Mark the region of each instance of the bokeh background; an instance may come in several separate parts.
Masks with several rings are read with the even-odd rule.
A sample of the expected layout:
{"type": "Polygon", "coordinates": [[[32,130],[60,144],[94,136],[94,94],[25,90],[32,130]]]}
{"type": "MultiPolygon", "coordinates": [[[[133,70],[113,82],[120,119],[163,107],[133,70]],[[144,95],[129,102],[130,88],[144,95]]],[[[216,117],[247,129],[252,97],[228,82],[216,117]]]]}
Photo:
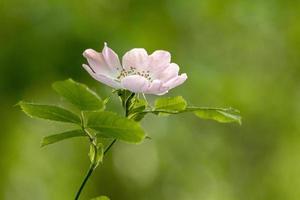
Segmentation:
{"type": "MultiPolygon", "coordinates": [[[[121,56],[129,49],[142,46],[150,53],[158,48],[171,51],[173,61],[179,64],[182,72],[186,72],[190,78],[185,84],[171,91],[168,96],[182,95],[192,104],[206,106],[232,106],[242,111],[244,125],[224,124],[201,120],[189,114],[160,118],[148,115],[142,124],[152,138],[137,146],[119,142],[106,157],[103,165],[98,169],[85,188],[82,199],[87,199],[100,195],[107,195],[113,200],[280,200],[298,200],[300,196],[300,22],[300,2],[295,0],[155,0],[148,1],[144,0],[42,0],[1,0],[0,5],[0,103],[1,117],[0,152],[0,200],[62,200],[73,199],[89,165],[87,140],[79,139],[68,140],[45,148],[40,148],[40,142],[43,136],[56,133],[64,129],[63,125],[28,118],[14,106],[21,99],[34,102],[55,103],[60,101],[50,86],[53,81],[70,78],[86,83],[103,97],[109,96],[110,88],[96,82],[82,69],[81,64],[85,62],[82,53],[87,47],[101,50],[105,41],[121,56]]],[[[121,112],[118,99],[113,97],[109,108],[121,112]]]]}

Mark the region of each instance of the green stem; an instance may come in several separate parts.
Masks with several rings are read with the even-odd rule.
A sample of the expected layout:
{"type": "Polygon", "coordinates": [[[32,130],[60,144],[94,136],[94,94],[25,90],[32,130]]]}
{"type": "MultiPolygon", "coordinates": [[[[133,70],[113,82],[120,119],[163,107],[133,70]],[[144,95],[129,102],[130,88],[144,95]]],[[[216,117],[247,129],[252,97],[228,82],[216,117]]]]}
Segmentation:
{"type": "MultiPolygon", "coordinates": [[[[78,200],[80,195],[88,180],[92,174],[93,172],[96,168],[96,163],[92,163],[90,166],[90,167],[80,187],[76,195],[75,200],[78,200]]],[[[103,154],[105,155],[111,148],[117,140],[115,138],[106,149],[105,149],[103,154]]],[[[93,145],[95,152],[95,156],[97,155],[97,150],[98,152],[97,145],[96,147],[93,143],[93,145]]],[[[95,158],[94,156],[94,160],[96,160],[96,156],[95,158]]]]}
{"type": "Polygon", "coordinates": [[[107,153],[117,140],[118,139],[114,139],[111,143],[105,150],[103,154],[105,155],[107,153]]]}
{"type": "Polygon", "coordinates": [[[87,133],[86,134],[89,138],[90,142],[94,149],[94,158],[92,160],[94,161],[91,164],[89,169],[79,189],[76,194],[75,199],[76,200],[78,200],[82,191],[86,184],[88,180],[97,166],[97,157],[98,151],[96,137],[95,138],[92,134],[91,135],[87,129],[86,131],[84,117],[83,112],[81,112],[81,125],[83,132],[87,133]]]}
{"type": "Polygon", "coordinates": [[[89,170],[86,175],[81,184],[80,187],[77,192],[75,198],[75,200],[78,200],[81,193],[83,189],[93,172],[96,169],[97,165],[97,157],[98,151],[96,138],[95,138],[86,130],[84,126],[83,126],[82,130],[86,133],[90,140],[90,142],[94,149],[94,156],[93,161],[90,166],[89,170]]]}
{"type": "MultiPolygon", "coordinates": [[[[91,134],[90,134],[88,130],[86,130],[85,126],[84,115],[82,111],[81,114],[81,127],[82,129],[86,134],[89,138],[90,142],[92,145],[94,149],[94,158],[86,175],[79,189],[76,194],[75,199],[76,200],[78,200],[82,191],[84,188],[87,182],[91,176],[94,170],[96,169],[97,165],[96,160],[98,148],[97,149],[97,144],[96,137],[95,137],[91,134]]],[[[135,95],[135,93],[132,93],[127,99],[125,102],[122,102],[123,106],[124,104],[125,112],[125,117],[128,117],[129,111],[129,104],[131,100],[135,95]]],[[[115,143],[117,140],[118,139],[114,139],[104,151],[103,154],[103,156],[108,152],[115,143]]]]}
{"type": "Polygon", "coordinates": [[[94,165],[92,163],[91,165],[88,172],[83,181],[76,195],[75,200],[78,200],[82,191],[88,180],[92,174],[95,169],[96,169],[94,165]]]}

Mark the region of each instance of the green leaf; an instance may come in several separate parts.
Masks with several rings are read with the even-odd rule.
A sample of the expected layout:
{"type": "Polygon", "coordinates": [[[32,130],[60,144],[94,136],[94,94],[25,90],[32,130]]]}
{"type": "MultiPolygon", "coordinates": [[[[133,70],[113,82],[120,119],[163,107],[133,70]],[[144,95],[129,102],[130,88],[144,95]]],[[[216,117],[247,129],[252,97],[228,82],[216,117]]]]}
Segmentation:
{"type": "Polygon", "coordinates": [[[98,143],[96,149],[97,147],[97,153],[96,151],[95,153],[95,148],[93,144],[90,144],[90,150],[88,155],[89,155],[90,160],[93,165],[94,163],[94,168],[96,168],[103,159],[103,153],[104,155],[103,149],[103,145],[100,143],[98,143]],[[96,155],[94,154],[96,153],[96,155]]]}
{"type": "Polygon", "coordinates": [[[134,121],[118,115],[114,113],[110,112],[102,111],[104,112],[89,112],[87,115],[88,118],[87,123],[87,127],[91,128],[99,132],[100,133],[96,133],[99,134],[104,137],[114,138],[128,142],[134,143],[138,143],[142,141],[145,137],[145,134],[139,123],[138,123],[134,121]]]}
{"type": "Polygon", "coordinates": [[[154,111],[158,111],[156,112],[160,113],[160,111],[164,111],[166,113],[177,113],[181,111],[185,110],[186,106],[187,106],[187,102],[185,100],[182,96],[176,96],[178,97],[174,97],[160,98],[155,101],[155,106],[154,111]]]}
{"type": "Polygon", "coordinates": [[[81,122],[79,117],[75,114],[63,108],[57,106],[51,105],[46,105],[38,104],[23,102],[19,102],[18,104],[21,108],[23,112],[27,114],[29,116],[35,118],[39,118],[56,121],[73,123],[78,124],[81,122]]]}
{"type": "Polygon", "coordinates": [[[72,130],[70,131],[69,131],[61,133],[48,136],[44,137],[41,144],[41,147],[43,147],[47,145],[51,144],[64,140],[75,137],[82,137],[87,135],[81,130],[72,130]]]}
{"type": "Polygon", "coordinates": [[[194,112],[194,114],[200,118],[205,119],[210,119],[223,123],[227,123],[236,122],[240,124],[242,123],[241,121],[242,119],[238,110],[231,108],[219,108],[199,107],[188,107],[185,112],[194,112]]]}
{"type": "Polygon", "coordinates": [[[68,79],[64,81],[60,81],[53,83],[52,87],[58,94],[62,96],[71,103],[76,106],[82,111],[86,111],[103,110],[104,108],[104,104],[100,97],[94,92],[91,90],[85,85],[81,83],[76,82],[72,79],[68,79]]]}
{"type": "Polygon", "coordinates": [[[91,199],[92,200],[111,200],[106,196],[102,196],[98,197],[91,199]]]}

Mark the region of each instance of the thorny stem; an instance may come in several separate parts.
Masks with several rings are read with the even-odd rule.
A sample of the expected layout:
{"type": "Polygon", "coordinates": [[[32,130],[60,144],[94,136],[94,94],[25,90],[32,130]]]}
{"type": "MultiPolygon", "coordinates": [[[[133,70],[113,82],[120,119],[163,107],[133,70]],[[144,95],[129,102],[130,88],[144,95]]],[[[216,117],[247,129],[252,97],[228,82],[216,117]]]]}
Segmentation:
{"type": "MultiPolygon", "coordinates": [[[[85,127],[84,115],[82,111],[81,113],[81,128],[83,132],[85,132],[89,139],[92,146],[93,146],[94,150],[94,157],[89,169],[79,189],[76,194],[75,199],[76,200],[78,200],[82,191],[93,172],[96,169],[97,165],[97,159],[96,159],[98,151],[97,144],[97,138],[92,135],[85,127]]],[[[128,117],[129,111],[129,104],[131,100],[135,95],[135,93],[132,93],[122,104],[124,105],[125,113],[125,117],[128,117]]],[[[118,139],[114,139],[103,152],[103,156],[108,152],[115,143],[117,140],[118,139]]]]}

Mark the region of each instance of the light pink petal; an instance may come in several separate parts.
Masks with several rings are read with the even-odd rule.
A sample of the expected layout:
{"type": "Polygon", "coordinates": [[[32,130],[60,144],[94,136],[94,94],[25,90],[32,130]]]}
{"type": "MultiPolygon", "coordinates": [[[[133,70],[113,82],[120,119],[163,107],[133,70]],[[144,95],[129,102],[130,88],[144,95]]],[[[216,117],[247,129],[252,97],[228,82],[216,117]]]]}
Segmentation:
{"type": "Polygon", "coordinates": [[[151,68],[152,73],[158,73],[160,72],[170,65],[171,60],[171,56],[169,52],[168,51],[160,50],[156,50],[158,51],[154,51],[149,57],[149,65],[151,68]]]}
{"type": "Polygon", "coordinates": [[[187,80],[187,76],[184,72],[184,74],[182,74],[179,76],[173,78],[165,83],[164,84],[163,86],[168,87],[170,89],[171,89],[175,87],[176,87],[184,82],[185,82],[186,78],[187,80]]]}
{"type": "Polygon", "coordinates": [[[149,86],[149,87],[146,92],[143,93],[150,94],[154,94],[159,95],[167,91],[168,89],[168,87],[163,86],[163,82],[159,80],[153,80],[149,86]]]}
{"type": "Polygon", "coordinates": [[[105,44],[105,45],[102,51],[102,54],[104,59],[108,66],[112,71],[117,73],[121,71],[122,67],[120,63],[120,61],[117,54],[110,48],[108,47],[106,43],[105,44]]]}
{"type": "Polygon", "coordinates": [[[164,81],[165,82],[166,82],[178,76],[179,68],[179,66],[175,63],[171,63],[165,70],[158,74],[156,78],[157,78],[164,81]]]}
{"type": "Polygon", "coordinates": [[[157,93],[160,89],[163,83],[162,81],[158,80],[153,80],[149,86],[149,87],[146,93],[157,93]]]}
{"type": "Polygon", "coordinates": [[[123,57],[122,62],[124,69],[125,69],[129,70],[131,67],[135,68],[140,71],[143,70],[147,70],[147,69],[149,65],[149,58],[146,50],[142,48],[134,48],[126,53],[123,57]]]}
{"type": "Polygon", "coordinates": [[[106,74],[112,76],[117,76],[113,71],[107,64],[102,54],[92,49],[88,49],[83,52],[83,55],[87,60],[89,64],[89,65],[94,72],[98,74],[106,74]]]}
{"type": "Polygon", "coordinates": [[[97,74],[90,68],[91,67],[85,64],[82,65],[85,70],[96,80],[105,84],[109,86],[117,89],[122,88],[120,83],[112,78],[113,77],[110,77],[104,74],[97,74]]]}
{"type": "Polygon", "coordinates": [[[121,84],[123,87],[123,88],[127,89],[132,92],[137,93],[143,93],[149,88],[150,82],[149,80],[141,76],[137,75],[129,75],[131,76],[127,76],[121,80],[121,84]]]}

